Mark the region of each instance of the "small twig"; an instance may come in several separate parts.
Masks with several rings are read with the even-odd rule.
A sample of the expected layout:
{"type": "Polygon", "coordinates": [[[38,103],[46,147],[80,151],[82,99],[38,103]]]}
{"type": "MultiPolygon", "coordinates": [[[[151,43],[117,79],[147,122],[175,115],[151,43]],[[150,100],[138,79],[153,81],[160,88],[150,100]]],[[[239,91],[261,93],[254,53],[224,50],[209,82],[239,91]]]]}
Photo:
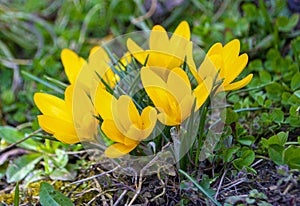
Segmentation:
{"type": "Polygon", "coordinates": [[[221,178],[217,191],[214,197],[216,199],[217,199],[220,189],[222,185],[224,179],[227,172],[227,170],[226,168],[221,178]]]}
{"type": "Polygon", "coordinates": [[[223,186],[222,188],[224,188],[223,190],[221,191],[223,192],[227,190],[240,184],[246,181],[248,179],[246,178],[243,178],[239,179],[228,184],[223,186]],[[223,187],[227,187],[225,188],[223,187]]]}
{"type": "Polygon", "coordinates": [[[286,195],[291,188],[292,188],[293,184],[294,183],[290,183],[285,190],[284,189],[283,195],[286,195]]]}
{"type": "Polygon", "coordinates": [[[144,21],[144,20],[149,18],[155,13],[157,5],[157,0],[152,0],[151,3],[150,9],[149,9],[147,13],[143,15],[131,20],[132,23],[135,24],[140,23],[138,22],[144,21]]]}
{"type": "Polygon", "coordinates": [[[118,166],[113,169],[103,173],[89,177],[81,180],[70,183],[68,186],[75,184],[81,183],[95,178],[100,177],[107,174],[111,173],[117,170],[120,166],[118,166]]]}
{"type": "Polygon", "coordinates": [[[157,199],[165,194],[166,190],[165,184],[163,180],[161,179],[160,174],[161,166],[158,170],[157,177],[158,175],[158,178],[160,181],[163,187],[163,191],[158,195],[152,198],[150,201],[151,202],[155,201],[157,199]]]}
{"type": "Polygon", "coordinates": [[[254,167],[255,166],[264,160],[265,159],[259,159],[259,160],[252,164],[250,167],[254,167]]]}
{"type": "Polygon", "coordinates": [[[37,133],[42,131],[42,129],[39,129],[35,131],[26,136],[18,141],[8,146],[2,150],[0,151],[0,155],[7,151],[11,149],[15,146],[25,141],[33,136],[37,133]]]}
{"type": "MultiPolygon", "coordinates": [[[[140,193],[141,191],[143,179],[142,180],[144,172],[144,171],[155,163],[155,162],[159,157],[159,155],[156,155],[146,166],[142,168],[140,172],[138,184],[135,195],[134,196],[129,203],[128,206],[131,206],[134,202],[140,193]]],[[[163,150],[169,146],[170,144],[170,142],[166,144],[162,149],[163,150]]]]}
{"type": "Polygon", "coordinates": [[[129,190],[124,190],[117,200],[113,205],[113,206],[117,206],[119,203],[123,198],[128,191],[129,190]]]}

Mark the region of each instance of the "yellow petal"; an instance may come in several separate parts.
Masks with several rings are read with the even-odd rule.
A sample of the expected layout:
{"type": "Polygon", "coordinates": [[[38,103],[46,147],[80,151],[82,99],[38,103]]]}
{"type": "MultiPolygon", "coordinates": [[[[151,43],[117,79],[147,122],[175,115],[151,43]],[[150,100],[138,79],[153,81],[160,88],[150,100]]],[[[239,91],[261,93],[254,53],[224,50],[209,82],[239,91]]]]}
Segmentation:
{"type": "Polygon", "coordinates": [[[69,122],[62,119],[52,117],[44,115],[39,115],[38,117],[38,121],[41,128],[47,132],[51,134],[66,134],[66,136],[59,136],[57,137],[58,139],[59,140],[66,143],[74,143],[79,142],[79,137],[78,139],[77,135],[73,122],[69,122]]]}
{"type": "Polygon", "coordinates": [[[193,104],[195,99],[193,95],[186,95],[180,103],[179,107],[180,109],[179,115],[181,115],[176,119],[180,119],[180,122],[183,122],[186,118],[190,116],[192,109],[193,104]]]}
{"type": "Polygon", "coordinates": [[[137,109],[130,97],[125,95],[122,95],[117,101],[117,105],[114,105],[116,108],[113,108],[113,117],[117,127],[121,133],[125,134],[127,132],[131,125],[135,125],[137,128],[141,128],[141,118],[137,109]]]}
{"type": "Polygon", "coordinates": [[[245,86],[252,80],[253,74],[249,74],[248,76],[241,80],[237,82],[232,83],[228,85],[225,85],[224,87],[225,91],[236,90],[237,90],[245,86]]]}
{"type": "Polygon", "coordinates": [[[190,39],[190,29],[189,25],[186,21],[182,21],[177,27],[174,32],[172,37],[175,36],[179,36],[188,40],[190,39]]]}
{"type": "MultiPolygon", "coordinates": [[[[234,60],[231,64],[225,65],[224,69],[225,73],[225,76],[220,76],[224,78],[224,85],[226,85],[230,83],[236,79],[244,69],[248,61],[248,55],[245,53],[240,56],[234,59],[234,60]]],[[[220,75],[222,75],[221,73],[220,75]]]]}
{"type": "Polygon", "coordinates": [[[222,61],[222,59],[221,55],[216,55],[216,54],[214,55],[206,56],[204,60],[201,64],[198,73],[198,80],[197,78],[198,84],[201,84],[204,79],[209,78],[217,81],[220,79],[216,76],[218,75],[218,70],[220,69],[222,61]]]}
{"type": "Polygon", "coordinates": [[[176,119],[172,116],[169,116],[165,113],[159,113],[157,117],[160,122],[165,125],[169,126],[173,126],[180,125],[181,123],[181,121],[176,119]]]}
{"type": "Polygon", "coordinates": [[[172,70],[171,71],[168,77],[167,86],[168,91],[172,94],[174,95],[178,102],[182,102],[181,101],[186,95],[190,95],[191,93],[191,87],[190,82],[186,73],[181,68],[177,67],[172,70]]]}
{"type": "Polygon", "coordinates": [[[150,50],[159,51],[168,51],[165,49],[169,46],[165,44],[169,42],[169,38],[167,33],[165,29],[161,26],[159,25],[157,25],[153,27],[151,33],[150,32],[149,44],[150,50]]]}
{"type": "Polygon", "coordinates": [[[149,136],[153,130],[156,124],[157,120],[157,112],[153,107],[149,106],[148,106],[142,111],[141,118],[143,123],[144,137],[145,138],[149,136]]]}
{"type": "Polygon", "coordinates": [[[193,91],[196,98],[196,104],[195,111],[199,109],[201,107],[208,97],[212,88],[213,83],[213,79],[208,77],[205,81],[197,86],[193,91]]]}
{"type": "Polygon", "coordinates": [[[133,150],[138,144],[138,141],[137,143],[130,145],[125,145],[120,143],[116,143],[108,147],[105,151],[105,155],[110,158],[117,158],[127,154],[133,150]]]}
{"type": "Polygon", "coordinates": [[[115,97],[105,90],[102,87],[98,86],[94,101],[95,103],[95,107],[96,111],[101,117],[101,118],[105,120],[108,119],[112,120],[113,118],[112,109],[113,105],[112,104],[114,98],[115,100],[115,97]]]}
{"type": "MultiPolygon", "coordinates": [[[[119,142],[120,143],[125,144],[125,138],[124,134],[119,131],[114,121],[110,120],[104,120],[101,126],[101,128],[105,135],[110,139],[115,142],[119,142]]],[[[128,142],[128,144],[132,144],[133,140],[130,142],[128,142]]]]}
{"type": "Polygon", "coordinates": [[[224,46],[223,51],[223,56],[225,64],[226,62],[232,60],[230,59],[234,59],[239,55],[240,49],[240,41],[237,39],[235,39],[231,41],[224,46]]]}
{"type": "Polygon", "coordinates": [[[72,119],[71,114],[67,111],[69,111],[66,107],[66,106],[65,102],[61,99],[55,96],[49,94],[41,93],[35,93],[34,96],[34,101],[37,106],[42,113],[49,116],[55,117],[59,117],[63,119],[68,119],[68,120],[72,119]]]}
{"type": "Polygon", "coordinates": [[[90,51],[89,56],[91,56],[95,53],[100,49],[102,49],[100,46],[97,46],[93,47],[90,51]]]}
{"type": "Polygon", "coordinates": [[[211,47],[207,53],[207,56],[216,55],[223,55],[223,48],[222,44],[218,42],[219,43],[216,43],[211,47]]]}
{"type": "Polygon", "coordinates": [[[79,57],[76,53],[71,50],[67,49],[63,49],[61,53],[61,58],[63,66],[64,66],[65,72],[71,84],[73,84],[75,81],[82,67],[86,62],[83,58],[79,57]]]}
{"type": "Polygon", "coordinates": [[[127,41],[127,47],[129,51],[134,57],[137,61],[143,65],[144,65],[145,62],[147,58],[148,54],[131,39],[129,38],[127,41]]]}

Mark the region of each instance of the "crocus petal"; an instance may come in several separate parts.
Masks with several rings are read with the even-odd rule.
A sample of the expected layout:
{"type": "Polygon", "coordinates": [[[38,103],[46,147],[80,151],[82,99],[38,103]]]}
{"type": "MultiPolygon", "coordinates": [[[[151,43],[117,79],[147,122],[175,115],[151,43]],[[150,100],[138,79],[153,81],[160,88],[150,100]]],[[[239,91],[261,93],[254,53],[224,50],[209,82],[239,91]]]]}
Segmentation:
{"type": "Polygon", "coordinates": [[[54,134],[56,138],[61,141],[70,144],[79,142],[79,137],[78,139],[77,135],[73,122],[69,122],[62,119],[60,119],[44,115],[39,115],[38,117],[38,121],[41,128],[47,132],[51,134],[54,134]],[[66,137],[62,136],[55,135],[56,134],[67,134],[66,137]]]}
{"type": "Polygon", "coordinates": [[[188,40],[190,39],[190,29],[189,25],[186,21],[182,21],[177,27],[174,32],[172,37],[171,38],[172,41],[173,36],[179,36],[188,40]]]}
{"type": "Polygon", "coordinates": [[[165,44],[169,42],[169,38],[167,33],[165,29],[161,26],[159,25],[157,25],[153,27],[150,34],[149,43],[150,50],[159,51],[166,51],[167,45],[165,44]]]}
{"type": "Polygon", "coordinates": [[[65,102],[61,99],[55,96],[49,94],[41,93],[35,93],[34,96],[34,101],[37,106],[39,109],[43,114],[47,114],[49,116],[55,117],[59,117],[63,119],[67,119],[71,120],[72,119],[71,115],[67,112],[65,111],[67,110],[65,102]]]}
{"type": "Polygon", "coordinates": [[[113,106],[113,117],[117,127],[124,135],[133,123],[136,127],[140,128],[141,120],[139,113],[136,107],[129,96],[123,95],[122,95],[113,106]]]}
{"type": "Polygon", "coordinates": [[[147,52],[146,52],[140,47],[131,39],[129,38],[127,41],[127,47],[129,51],[134,57],[137,61],[143,65],[144,65],[145,62],[147,58],[148,54],[147,52]]]}
{"type": "Polygon", "coordinates": [[[105,155],[110,158],[117,158],[127,154],[133,150],[138,144],[138,143],[130,145],[126,145],[119,143],[115,143],[108,147],[105,151],[105,155]]]}
{"type": "Polygon", "coordinates": [[[169,116],[165,113],[159,113],[157,116],[158,120],[163,124],[168,126],[172,126],[179,125],[181,124],[181,120],[178,120],[173,117],[174,116],[169,116]]]}
{"type": "Polygon", "coordinates": [[[186,95],[180,103],[179,107],[180,109],[180,113],[177,114],[181,115],[176,119],[180,119],[182,123],[187,117],[189,117],[190,116],[193,104],[195,99],[193,95],[186,95]]]}
{"type": "Polygon", "coordinates": [[[61,53],[61,58],[63,66],[64,66],[65,72],[71,84],[73,84],[75,81],[82,67],[86,62],[83,58],[79,57],[76,53],[71,50],[67,49],[63,49],[61,53]]]}
{"type": "Polygon", "coordinates": [[[95,106],[96,112],[100,115],[102,119],[108,119],[112,120],[113,118],[112,109],[113,105],[112,104],[114,98],[115,100],[115,97],[108,92],[106,90],[99,86],[97,89],[97,90],[94,101],[95,102],[95,106]]]}
{"type": "MultiPolygon", "coordinates": [[[[245,53],[240,56],[236,58],[234,58],[234,60],[231,64],[225,65],[224,69],[223,69],[225,74],[224,79],[224,85],[226,85],[230,83],[236,79],[244,69],[247,64],[248,60],[248,55],[245,53]]],[[[222,75],[221,73],[220,75],[222,75]]]]}
{"type": "Polygon", "coordinates": [[[194,94],[194,95],[196,98],[196,102],[195,111],[199,109],[201,107],[208,97],[212,88],[213,83],[213,79],[209,77],[207,78],[193,90],[194,94]]]}
{"type": "Polygon", "coordinates": [[[240,41],[237,39],[235,39],[229,42],[224,46],[223,51],[224,62],[226,62],[231,61],[231,60],[236,58],[239,54],[240,50],[240,41]]]}
{"type": "Polygon", "coordinates": [[[216,54],[219,55],[221,54],[222,56],[223,48],[222,44],[218,42],[219,43],[216,43],[212,46],[211,47],[207,53],[207,56],[216,55],[216,54]]]}
{"type": "Polygon", "coordinates": [[[173,94],[176,98],[179,103],[186,95],[192,94],[191,93],[191,87],[190,82],[186,73],[181,68],[177,67],[172,70],[171,71],[168,77],[167,86],[167,87],[171,94],[173,94]]]}
{"type": "Polygon", "coordinates": [[[101,126],[101,128],[104,133],[107,137],[115,142],[121,143],[125,145],[130,145],[135,144],[136,141],[133,139],[129,138],[124,135],[124,133],[121,133],[116,125],[114,121],[110,120],[104,120],[104,121],[101,126]]]}
{"type": "Polygon", "coordinates": [[[253,74],[249,74],[248,76],[241,80],[224,86],[225,91],[236,90],[237,90],[245,86],[252,80],[253,74]]]}

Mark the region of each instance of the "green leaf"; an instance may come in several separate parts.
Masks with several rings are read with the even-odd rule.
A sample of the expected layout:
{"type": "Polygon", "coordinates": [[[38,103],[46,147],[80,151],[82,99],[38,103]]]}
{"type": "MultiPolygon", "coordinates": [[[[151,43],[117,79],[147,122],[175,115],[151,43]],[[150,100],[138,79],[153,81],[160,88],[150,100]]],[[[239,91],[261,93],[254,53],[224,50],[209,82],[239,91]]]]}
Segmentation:
{"type": "Polygon", "coordinates": [[[284,146],[285,142],[286,143],[288,136],[288,132],[280,132],[276,135],[271,136],[268,140],[268,144],[269,146],[275,144],[279,145],[284,146]]]}
{"type": "Polygon", "coordinates": [[[272,160],[273,161],[278,165],[282,165],[283,163],[283,153],[284,147],[280,145],[274,144],[273,145],[269,145],[268,152],[269,156],[272,160]]]}
{"type": "Polygon", "coordinates": [[[279,16],[276,21],[276,23],[278,27],[279,31],[286,32],[290,32],[297,24],[299,19],[299,15],[295,14],[293,15],[289,18],[285,16],[279,16]]]}
{"type": "Polygon", "coordinates": [[[283,89],[282,85],[276,82],[275,82],[267,86],[266,87],[267,95],[269,98],[270,99],[275,100],[277,101],[281,99],[281,94],[282,96],[283,89]]]}
{"type": "Polygon", "coordinates": [[[224,162],[228,162],[232,161],[233,157],[233,156],[240,148],[239,146],[235,146],[226,150],[225,151],[224,158],[224,162]]]}
{"type": "Polygon", "coordinates": [[[228,109],[222,111],[221,116],[222,120],[227,124],[230,124],[237,121],[238,119],[238,115],[235,111],[230,108],[226,108],[228,109]]]}
{"type": "Polygon", "coordinates": [[[300,72],[296,73],[293,77],[291,81],[291,89],[294,91],[300,88],[300,72]]]}
{"type": "Polygon", "coordinates": [[[292,169],[296,169],[300,170],[300,147],[293,145],[291,145],[283,151],[283,159],[285,164],[289,164],[287,165],[292,169]]]}
{"type": "Polygon", "coordinates": [[[18,181],[15,188],[14,199],[14,206],[19,206],[19,185],[18,181]]]}
{"type": "Polygon", "coordinates": [[[23,179],[25,177],[34,169],[36,163],[38,163],[42,157],[41,154],[35,153],[33,154],[24,155],[20,157],[19,157],[16,159],[11,163],[9,165],[7,169],[6,173],[7,183],[16,182],[23,179]]]}
{"type": "Polygon", "coordinates": [[[239,137],[237,141],[243,145],[249,146],[253,144],[255,141],[255,137],[250,135],[247,136],[239,137]]]}
{"type": "Polygon", "coordinates": [[[255,155],[254,151],[247,149],[248,150],[244,150],[241,156],[235,160],[234,159],[233,164],[237,169],[241,170],[244,167],[250,166],[252,164],[255,159],[255,155]]]}
{"type": "Polygon", "coordinates": [[[271,82],[272,79],[270,73],[264,70],[260,71],[259,74],[261,83],[267,83],[271,82]]]}
{"type": "Polygon", "coordinates": [[[274,122],[278,123],[282,123],[284,120],[284,113],[283,111],[279,109],[276,109],[272,111],[271,116],[274,122]]]}
{"type": "MultiPolygon", "coordinates": [[[[0,138],[2,138],[6,141],[11,144],[15,143],[23,138],[24,138],[24,134],[20,132],[13,127],[7,126],[0,126],[0,138]]],[[[33,150],[35,151],[39,145],[41,145],[40,143],[29,138],[29,139],[26,140],[17,145],[19,146],[17,147],[25,148],[23,149],[33,150]]]]}
{"type": "Polygon", "coordinates": [[[42,206],[74,206],[74,205],[69,198],[68,198],[60,192],[54,189],[54,187],[48,183],[44,182],[42,182],[40,186],[40,190],[39,194],[40,198],[40,202],[42,206]]]}
{"type": "Polygon", "coordinates": [[[300,99],[300,90],[298,90],[294,92],[294,95],[300,99]]]}

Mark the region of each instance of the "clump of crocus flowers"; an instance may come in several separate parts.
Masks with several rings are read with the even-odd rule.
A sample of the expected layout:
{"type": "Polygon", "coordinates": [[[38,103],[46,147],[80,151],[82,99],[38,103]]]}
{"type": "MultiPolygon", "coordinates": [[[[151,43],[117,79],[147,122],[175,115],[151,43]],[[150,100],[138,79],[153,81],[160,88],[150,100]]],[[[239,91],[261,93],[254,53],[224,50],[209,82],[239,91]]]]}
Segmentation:
{"type": "MultiPolygon", "coordinates": [[[[158,123],[167,126],[180,128],[180,126],[192,113],[197,112],[210,97],[221,92],[240,89],[248,84],[252,78],[252,73],[242,80],[234,81],[245,68],[248,61],[247,53],[240,55],[240,42],[236,38],[224,46],[220,43],[216,43],[211,47],[200,65],[196,65],[193,55],[193,47],[190,37],[190,29],[188,23],[183,21],[178,26],[170,38],[164,28],[158,25],[153,27],[150,33],[148,49],[144,49],[129,38],[126,45],[128,50],[117,62],[112,61],[104,47],[93,48],[90,53],[90,59],[86,61],[70,50],[64,49],[61,54],[62,62],[70,84],[65,90],[64,99],[45,93],[38,93],[34,94],[34,100],[42,115],[38,116],[39,125],[47,132],[51,134],[57,139],[65,143],[71,144],[80,142],[81,138],[76,130],[78,125],[83,125],[85,118],[76,116],[76,120],[80,117],[81,121],[74,121],[74,105],[79,102],[78,95],[74,95],[74,91],[79,87],[84,91],[81,96],[86,94],[91,102],[92,108],[89,118],[95,121],[105,138],[110,140],[106,146],[105,155],[111,158],[121,157],[133,151],[150,136],[158,123]],[[115,93],[114,89],[123,78],[119,73],[126,74],[127,67],[134,67],[143,89],[142,98],[138,99],[133,95],[115,93]],[[80,71],[84,75],[79,75],[80,71]]],[[[86,130],[97,130],[97,128],[87,126],[86,130]]],[[[88,142],[89,136],[85,135],[84,140],[88,142]]]]}

